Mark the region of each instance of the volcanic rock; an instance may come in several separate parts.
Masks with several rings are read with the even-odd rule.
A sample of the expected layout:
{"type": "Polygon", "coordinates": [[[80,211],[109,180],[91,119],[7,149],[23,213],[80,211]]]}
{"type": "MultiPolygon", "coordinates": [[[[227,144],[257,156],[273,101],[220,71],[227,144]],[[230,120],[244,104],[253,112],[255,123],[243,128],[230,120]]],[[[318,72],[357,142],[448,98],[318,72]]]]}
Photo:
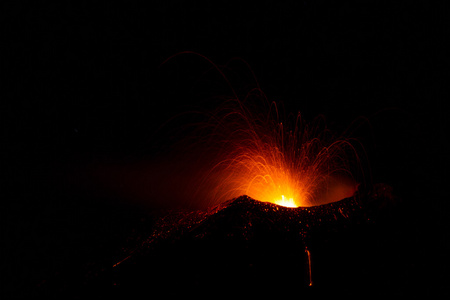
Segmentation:
{"type": "MultiPolygon", "coordinates": [[[[38,288],[38,294],[46,295],[56,284],[63,295],[71,294],[118,298],[140,297],[144,294],[167,296],[229,295],[266,296],[270,294],[279,297],[295,295],[328,295],[329,291],[343,291],[347,294],[376,289],[380,281],[377,276],[392,258],[380,249],[381,234],[388,231],[378,230],[392,210],[396,202],[389,187],[385,185],[377,185],[369,191],[360,191],[353,197],[320,206],[291,208],[255,200],[247,196],[242,196],[206,210],[175,210],[160,212],[141,218],[138,226],[132,227],[121,243],[120,238],[112,244],[110,265],[102,260],[83,269],[88,269],[83,279],[77,281],[73,275],[69,281],[59,278],[47,282],[38,288]],[[389,214],[383,213],[389,206],[389,214]]],[[[382,280],[388,284],[394,281],[382,280]]]]}
{"type": "Polygon", "coordinates": [[[150,287],[164,294],[194,294],[198,291],[212,291],[226,287],[227,291],[239,291],[251,294],[282,293],[286,294],[297,293],[301,290],[306,293],[315,276],[314,259],[316,244],[325,247],[324,241],[335,240],[338,236],[348,232],[351,228],[365,226],[371,222],[370,213],[366,204],[373,193],[368,196],[357,196],[321,206],[290,208],[255,200],[247,196],[242,196],[219,205],[206,211],[184,212],[171,212],[158,220],[150,237],[144,242],[131,249],[115,262],[113,270],[115,285],[118,291],[137,291],[144,287],[150,287]],[[313,265],[311,269],[308,253],[313,256],[313,265]]]}

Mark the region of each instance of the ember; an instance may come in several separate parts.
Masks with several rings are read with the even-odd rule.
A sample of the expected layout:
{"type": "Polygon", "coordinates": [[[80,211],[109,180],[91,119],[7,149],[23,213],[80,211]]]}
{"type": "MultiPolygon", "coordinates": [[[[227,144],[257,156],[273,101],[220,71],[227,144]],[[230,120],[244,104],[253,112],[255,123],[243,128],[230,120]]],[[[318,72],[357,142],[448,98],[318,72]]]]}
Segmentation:
{"type": "MultiPolygon", "coordinates": [[[[185,194],[189,195],[194,194],[196,199],[203,198],[211,206],[244,195],[263,201],[291,207],[319,205],[340,200],[353,195],[362,173],[359,145],[356,140],[333,134],[327,127],[323,118],[319,117],[308,124],[298,112],[293,119],[283,115],[279,104],[269,101],[259,85],[239,96],[230,83],[232,96],[223,100],[218,109],[203,113],[207,120],[198,123],[197,129],[190,133],[183,144],[177,148],[188,149],[194,154],[185,161],[202,161],[194,167],[203,171],[192,170],[188,177],[194,180],[185,194]],[[332,189],[340,189],[339,193],[328,193],[332,189]],[[197,188],[192,192],[192,186],[197,188]]],[[[207,58],[193,52],[184,52],[202,57],[229,83],[224,71],[207,58]]]]}

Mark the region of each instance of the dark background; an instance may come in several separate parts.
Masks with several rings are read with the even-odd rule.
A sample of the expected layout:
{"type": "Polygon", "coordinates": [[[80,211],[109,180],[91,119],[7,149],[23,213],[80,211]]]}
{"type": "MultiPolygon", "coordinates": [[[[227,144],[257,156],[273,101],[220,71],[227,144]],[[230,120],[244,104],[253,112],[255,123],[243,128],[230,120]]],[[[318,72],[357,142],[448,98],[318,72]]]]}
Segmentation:
{"type": "MultiPolygon", "coordinates": [[[[100,191],[89,181],[79,188],[71,175],[79,166],[112,165],[151,158],[159,149],[158,128],[168,118],[192,106],[201,106],[207,102],[191,86],[208,67],[204,60],[192,54],[181,55],[160,67],[167,58],[182,51],[195,51],[222,66],[235,57],[245,60],[255,74],[262,89],[270,99],[282,103],[287,113],[299,111],[309,121],[319,114],[325,115],[329,128],[341,132],[360,116],[368,118],[353,134],[364,144],[370,164],[371,181],[390,184],[410,214],[410,224],[427,246],[420,251],[433,257],[433,264],[443,266],[448,247],[446,186],[448,169],[448,77],[449,57],[443,46],[448,42],[448,31],[444,25],[445,9],[431,4],[418,5],[409,1],[342,1],[332,4],[321,1],[260,1],[252,5],[223,2],[151,1],[145,5],[101,3],[25,4],[18,1],[9,6],[2,62],[4,75],[1,110],[2,118],[2,170],[6,178],[3,200],[7,257],[2,254],[13,292],[42,283],[47,278],[89,258],[95,260],[114,246],[114,233],[118,227],[126,227],[131,218],[123,216],[135,209],[100,191]]],[[[229,92],[222,86],[204,93],[229,92]]],[[[220,76],[210,81],[220,85],[220,76]]]]}

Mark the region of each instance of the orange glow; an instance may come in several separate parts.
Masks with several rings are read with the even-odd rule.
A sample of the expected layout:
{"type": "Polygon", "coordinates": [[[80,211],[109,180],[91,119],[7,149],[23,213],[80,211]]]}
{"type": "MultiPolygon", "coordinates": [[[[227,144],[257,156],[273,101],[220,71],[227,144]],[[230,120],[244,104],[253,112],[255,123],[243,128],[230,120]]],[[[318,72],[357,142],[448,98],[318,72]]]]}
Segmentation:
{"type": "Polygon", "coordinates": [[[219,123],[214,129],[213,133],[208,136],[209,140],[206,149],[211,153],[216,153],[215,162],[205,175],[200,189],[208,191],[206,197],[218,203],[244,195],[265,202],[269,202],[288,207],[310,206],[322,204],[320,197],[330,186],[331,178],[336,175],[343,175],[351,177],[350,166],[352,162],[349,157],[349,152],[357,161],[356,151],[348,140],[342,139],[336,139],[330,135],[321,119],[311,128],[302,122],[299,113],[292,129],[287,130],[287,126],[279,121],[278,112],[274,102],[267,116],[256,115],[236,100],[238,108],[227,108],[222,116],[218,117],[219,123]]]}
{"type": "Polygon", "coordinates": [[[204,114],[198,111],[191,112],[196,116],[200,115],[205,118],[194,124],[188,124],[187,129],[196,128],[186,136],[186,145],[179,148],[186,159],[189,169],[183,179],[175,182],[179,186],[184,182],[186,186],[184,194],[209,207],[240,196],[245,195],[257,200],[273,203],[289,207],[312,206],[340,200],[342,196],[353,195],[357,183],[353,180],[355,171],[360,172],[360,162],[353,140],[336,136],[328,130],[323,116],[319,116],[311,123],[305,123],[300,113],[280,116],[277,104],[268,100],[251,71],[256,84],[253,89],[248,84],[235,90],[225,71],[229,69],[220,67],[204,56],[187,50],[169,58],[163,64],[181,54],[194,54],[207,61],[218,74],[222,77],[233,94],[228,99],[221,97],[221,106],[217,109],[204,114]],[[341,188],[340,178],[347,178],[352,182],[341,188]]]}
{"type": "Polygon", "coordinates": [[[293,198],[285,198],[285,196],[284,195],[280,196],[283,198],[279,199],[275,199],[274,203],[281,206],[290,207],[298,207],[295,202],[293,198]]]}

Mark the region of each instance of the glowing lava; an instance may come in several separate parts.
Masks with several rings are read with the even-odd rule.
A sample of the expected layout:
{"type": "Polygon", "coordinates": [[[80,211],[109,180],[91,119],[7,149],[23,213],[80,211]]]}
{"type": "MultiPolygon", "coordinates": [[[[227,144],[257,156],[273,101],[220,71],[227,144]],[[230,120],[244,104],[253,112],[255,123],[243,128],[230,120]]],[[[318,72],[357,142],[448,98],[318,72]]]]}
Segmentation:
{"type": "Polygon", "coordinates": [[[222,76],[231,88],[233,95],[222,99],[222,104],[215,110],[203,114],[206,119],[194,124],[195,130],[189,134],[186,140],[187,144],[180,148],[187,157],[187,161],[192,162],[193,166],[189,180],[189,188],[185,194],[192,194],[195,199],[203,199],[210,206],[244,195],[261,201],[273,203],[288,207],[311,206],[321,204],[325,201],[337,201],[339,197],[325,197],[332,188],[333,179],[347,177],[353,181],[359,171],[360,161],[354,140],[335,135],[328,130],[323,116],[318,117],[309,124],[304,121],[300,113],[294,114],[290,113],[287,117],[280,115],[278,105],[274,102],[269,101],[258,85],[254,89],[240,91],[244,97],[238,95],[223,71],[208,59],[200,55],[210,63],[222,76]]]}
{"type": "MultiPolygon", "coordinates": [[[[198,188],[196,198],[210,199],[210,206],[244,195],[265,202],[269,202],[288,207],[313,206],[343,199],[324,197],[331,189],[335,178],[347,176],[352,179],[354,166],[358,165],[359,158],[352,142],[342,138],[338,139],[327,130],[322,118],[315,123],[309,124],[304,123],[299,113],[293,123],[281,123],[275,102],[270,104],[266,111],[261,107],[263,113],[259,114],[245,106],[239,99],[232,99],[226,103],[226,107],[220,109],[210,120],[198,135],[207,138],[198,144],[205,151],[198,154],[206,161],[204,171],[200,184],[194,183],[198,188]]],[[[259,104],[265,103],[258,100],[259,104]]]]}
{"type": "MultiPolygon", "coordinates": [[[[224,111],[220,111],[218,118],[219,122],[209,136],[207,150],[214,155],[211,160],[216,162],[206,172],[203,183],[199,185],[201,190],[208,191],[206,198],[218,203],[244,195],[265,202],[269,202],[288,207],[310,206],[322,204],[320,196],[331,187],[330,183],[333,177],[343,175],[352,177],[351,166],[358,157],[355,149],[350,141],[345,139],[336,139],[319,123],[311,128],[302,122],[299,114],[292,130],[287,129],[285,124],[280,122],[275,103],[272,109],[273,116],[269,114],[264,117],[257,115],[243,106],[238,100],[228,102],[228,105],[236,103],[238,107],[227,107],[224,111]]],[[[341,199],[332,199],[336,201],[341,199]]]]}
{"type": "Polygon", "coordinates": [[[281,206],[289,207],[293,207],[294,208],[299,206],[297,204],[296,206],[294,199],[292,198],[285,198],[285,197],[283,194],[281,199],[279,199],[275,200],[274,203],[281,206]]]}

